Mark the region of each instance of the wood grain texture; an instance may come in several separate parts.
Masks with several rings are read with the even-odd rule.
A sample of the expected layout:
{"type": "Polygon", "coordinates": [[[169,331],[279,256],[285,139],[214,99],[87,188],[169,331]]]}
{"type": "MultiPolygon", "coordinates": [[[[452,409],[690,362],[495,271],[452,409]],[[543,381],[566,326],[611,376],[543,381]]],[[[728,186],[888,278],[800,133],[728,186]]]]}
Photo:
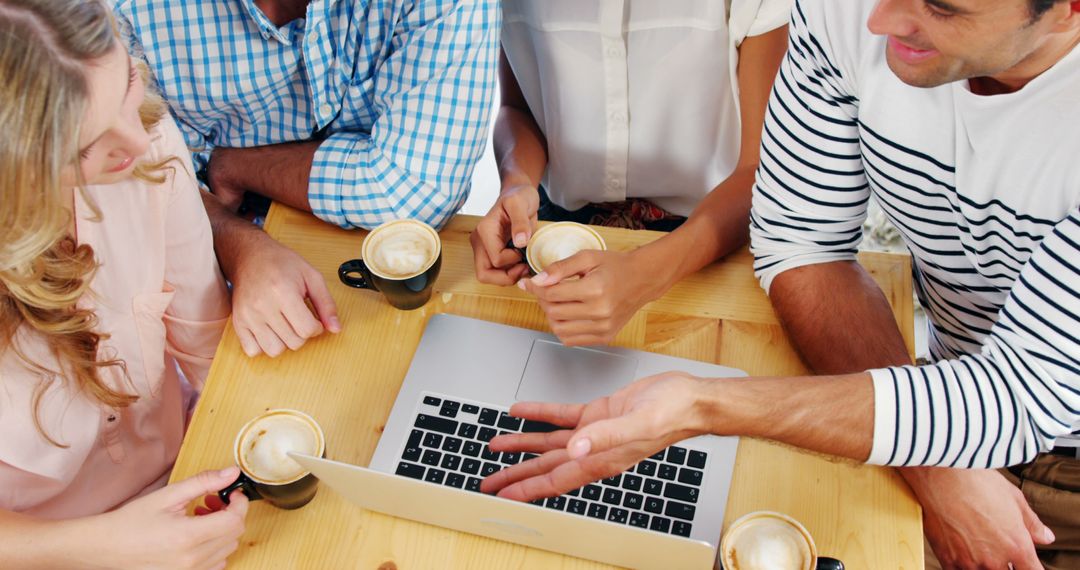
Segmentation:
{"type": "MultiPolygon", "coordinates": [[[[231,329],[226,332],[173,473],[173,480],[230,464],[232,439],[245,421],[267,409],[286,406],[307,411],[320,422],[327,436],[328,458],[367,465],[429,316],[445,312],[546,331],[546,318],[530,296],[516,288],[482,285],[475,280],[468,236],[478,218],[459,215],[442,232],[444,264],[432,301],[416,312],[395,311],[377,294],[340,285],[335,272],[342,261],[359,256],[364,231],[344,231],[300,212],[274,204],[266,224],[267,232],[308,259],[325,277],[338,306],[344,332],[315,338],[299,351],[274,359],[245,357],[231,329]]],[[[841,558],[852,569],[923,568],[920,509],[907,488],[892,470],[851,464],[762,441],[746,439],[741,443],[726,521],[753,510],[770,509],[787,512],[808,526],[823,553],[841,558]]],[[[261,502],[252,505],[240,550],[230,558],[230,568],[355,568],[383,570],[445,568],[601,569],[609,566],[367,512],[346,502],[328,489],[321,489],[312,504],[297,511],[280,511],[261,502]]],[[[805,372],[752,273],[750,254],[744,249],[690,277],[637,314],[615,340],[620,345],[733,366],[758,375],[805,372]]],[[[863,253],[860,259],[890,300],[910,352],[913,348],[910,260],[907,256],[863,253]]],[[[629,250],[658,237],[657,233],[597,228],[612,249],[629,250]]]]}

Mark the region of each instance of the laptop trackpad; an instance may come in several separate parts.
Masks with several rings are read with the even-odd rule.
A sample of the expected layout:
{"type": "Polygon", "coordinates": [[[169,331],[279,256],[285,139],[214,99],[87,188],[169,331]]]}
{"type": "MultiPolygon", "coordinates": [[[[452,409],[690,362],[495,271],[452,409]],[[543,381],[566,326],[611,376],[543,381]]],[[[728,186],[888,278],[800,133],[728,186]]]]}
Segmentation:
{"type": "Polygon", "coordinates": [[[568,347],[552,341],[537,339],[533,344],[516,396],[516,401],[530,401],[576,403],[585,403],[610,394],[635,380],[638,363],[636,358],[613,354],[595,349],[568,347]]]}

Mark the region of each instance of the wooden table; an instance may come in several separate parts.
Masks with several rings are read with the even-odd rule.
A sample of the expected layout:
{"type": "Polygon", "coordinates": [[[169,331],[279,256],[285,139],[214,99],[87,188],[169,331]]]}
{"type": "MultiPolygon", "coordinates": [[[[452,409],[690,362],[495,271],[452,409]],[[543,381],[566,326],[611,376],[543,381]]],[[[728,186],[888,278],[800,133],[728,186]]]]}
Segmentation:
{"type": "MultiPolygon", "coordinates": [[[[424,308],[406,313],[392,308],[376,293],[348,288],[340,283],[335,273],[342,260],[359,257],[364,231],[344,231],[298,211],[274,205],[266,222],[267,232],[298,252],[322,272],[338,305],[344,332],[315,338],[299,351],[276,358],[246,358],[232,330],[226,332],[172,475],[174,480],[230,464],[233,438],[244,422],[271,407],[291,407],[309,412],[325,429],[330,458],[367,466],[428,317],[445,312],[546,331],[546,320],[532,297],[514,287],[486,286],[475,280],[468,236],[479,218],[458,215],[442,232],[444,264],[433,298],[424,308]]],[[[922,569],[923,547],[920,510],[910,491],[894,471],[815,456],[775,444],[743,438],[726,515],[727,522],[752,510],[768,509],[786,512],[803,522],[816,539],[821,553],[841,558],[851,570],[922,569]]],[[[599,569],[609,566],[364,511],[324,487],[310,505],[298,511],[280,511],[262,502],[253,503],[240,549],[229,559],[232,568],[404,569],[471,568],[599,569]]],[[[805,373],[753,275],[750,254],[743,250],[690,277],[636,315],[618,336],[614,344],[742,368],[754,376],[805,373]]],[[[865,253],[860,258],[891,303],[910,351],[913,346],[912,296],[908,256],[865,253]]],[[[611,249],[628,250],[652,240],[661,234],[598,228],[611,249]]]]}

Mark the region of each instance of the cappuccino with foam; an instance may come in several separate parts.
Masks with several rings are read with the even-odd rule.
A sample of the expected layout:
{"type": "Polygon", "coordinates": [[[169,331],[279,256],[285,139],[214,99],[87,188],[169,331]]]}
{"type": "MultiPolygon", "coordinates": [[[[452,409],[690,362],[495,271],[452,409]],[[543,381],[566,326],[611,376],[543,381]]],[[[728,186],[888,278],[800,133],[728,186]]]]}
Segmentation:
{"type": "Polygon", "coordinates": [[[388,279],[406,279],[422,273],[432,265],[440,252],[440,240],[435,230],[426,224],[413,220],[398,220],[381,225],[370,233],[363,243],[362,255],[369,269],[374,273],[388,279]]]}
{"type": "Polygon", "coordinates": [[[306,470],[287,455],[290,451],[318,457],[323,453],[323,441],[320,431],[313,421],[298,412],[281,410],[268,413],[256,419],[239,436],[237,446],[237,456],[240,467],[254,479],[260,482],[271,484],[284,484],[298,479],[306,475],[306,470]]]}
{"type": "Polygon", "coordinates": [[[763,511],[749,514],[734,522],[725,533],[721,545],[722,560],[725,570],[813,570],[817,558],[816,547],[807,530],[797,521],[780,513],[763,511]]]}
{"type": "Polygon", "coordinates": [[[540,273],[549,265],[567,258],[583,250],[606,250],[606,245],[602,237],[593,229],[585,225],[572,222],[558,222],[541,227],[532,237],[526,249],[528,263],[535,273],[540,273]]]}

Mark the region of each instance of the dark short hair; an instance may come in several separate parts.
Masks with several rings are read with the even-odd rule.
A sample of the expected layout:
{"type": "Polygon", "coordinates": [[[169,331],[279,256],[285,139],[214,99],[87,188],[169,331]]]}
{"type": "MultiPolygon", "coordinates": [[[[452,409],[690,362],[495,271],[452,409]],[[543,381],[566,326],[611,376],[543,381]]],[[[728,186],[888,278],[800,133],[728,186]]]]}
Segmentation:
{"type": "Polygon", "coordinates": [[[1062,0],[1030,0],[1033,19],[1037,19],[1050,9],[1055,4],[1062,0]]]}

